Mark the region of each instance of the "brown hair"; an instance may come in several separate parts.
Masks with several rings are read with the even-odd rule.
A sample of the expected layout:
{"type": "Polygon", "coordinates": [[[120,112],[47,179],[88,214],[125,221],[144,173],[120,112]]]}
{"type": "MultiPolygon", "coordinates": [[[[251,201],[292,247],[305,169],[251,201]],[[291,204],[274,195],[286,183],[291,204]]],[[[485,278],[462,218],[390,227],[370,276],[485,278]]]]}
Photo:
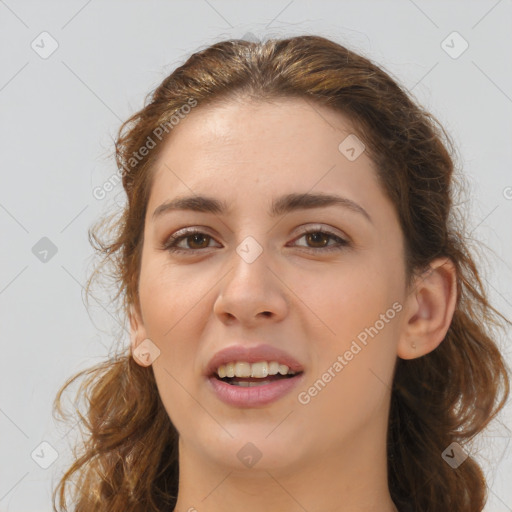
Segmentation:
{"type": "MultiPolygon", "coordinates": [[[[391,497],[400,510],[470,512],[482,511],[487,496],[483,471],[471,455],[455,470],[440,455],[454,441],[464,446],[483,430],[503,407],[510,391],[506,366],[496,344],[497,328],[511,323],[490,305],[464,232],[462,219],[453,203],[454,162],[452,141],[436,119],[424,110],[387,73],[366,58],[330,40],[316,36],[302,36],[256,43],[239,40],[222,41],[194,54],[163,81],[147,99],[144,107],[121,126],[116,143],[116,157],[128,203],[116,220],[106,219],[89,232],[90,242],[103,258],[88,282],[87,291],[95,275],[110,263],[124,314],[138,302],[137,289],[146,208],[151,187],[153,164],[173,129],[167,129],[161,143],[141,159],[131,157],[163,128],[172,126],[172,117],[193,99],[199,106],[215,101],[250,97],[258,100],[299,97],[347,115],[377,169],[382,188],[394,203],[405,238],[408,279],[438,257],[449,257],[457,267],[458,301],[450,328],[439,347],[421,358],[396,361],[388,430],[388,475],[391,497]],[[110,238],[103,242],[98,234],[103,227],[110,238]]],[[[66,496],[69,490],[76,511],[124,512],[170,510],[175,506],[178,486],[178,435],[161,402],[151,367],[145,369],[135,363],[127,346],[123,355],[71,377],[56,396],[55,407],[62,416],[61,397],[64,390],[79,377],[85,377],[76,395],[86,399],[87,411],[81,417],[86,434],[81,450],[55,490],[54,497],[66,511],[66,496]]]]}

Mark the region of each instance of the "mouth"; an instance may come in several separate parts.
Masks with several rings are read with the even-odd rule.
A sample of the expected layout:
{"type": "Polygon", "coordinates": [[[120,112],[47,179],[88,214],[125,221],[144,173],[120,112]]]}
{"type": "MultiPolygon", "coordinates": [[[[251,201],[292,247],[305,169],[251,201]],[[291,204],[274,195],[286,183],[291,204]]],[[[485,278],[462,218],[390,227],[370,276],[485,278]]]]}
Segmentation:
{"type": "Polygon", "coordinates": [[[250,346],[240,344],[230,346],[216,353],[207,365],[204,372],[210,390],[217,399],[233,407],[242,408],[258,407],[267,405],[284,397],[304,379],[304,366],[290,354],[274,345],[266,344],[250,346]]]}
{"type": "Polygon", "coordinates": [[[209,376],[208,383],[215,396],[224,403],[237,408],[256,408],[266,406],[283,398],[303,381],[303,370],[293,371],[287,365],[263,361],[252,363],[238,361],[221,366],[209,376]]]}
{"type": "Polygon", "coordinates": [[[221,365],[213,372],[212,376],[218,380],[232,386],[247,387],[254,387],[268,385],[274,382],[293,378],[303,373],[302,371],[294,371],[288,366],[275,361],[261,361],[253,363],[236,361],[221,365]]]}

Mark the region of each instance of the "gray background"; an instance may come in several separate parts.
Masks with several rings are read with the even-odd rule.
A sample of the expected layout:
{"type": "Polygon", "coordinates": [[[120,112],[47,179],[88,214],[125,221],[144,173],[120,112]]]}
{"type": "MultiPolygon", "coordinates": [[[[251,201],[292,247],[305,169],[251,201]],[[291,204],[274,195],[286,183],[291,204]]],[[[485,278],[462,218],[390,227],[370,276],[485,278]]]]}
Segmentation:
{"type": "MultiPolygon", "coordinates": [[[[512,1],[444,2],[411,1],[305,1],[241,2],[216,0],[192,1],[119,1],[79,0],[55,2],[0,0],[0,127],[1,155],[0,222],[2,237],[0,275],[1,352],[0,363],[0,511],[51,511],[50,490],[71,457],[68,447],[78,429],[53,422],[50,408],[56,392],[68,376],[112,354],[112,332],[120,330],[107,299],[96,295],[88,313],[84,306],[83,286],[91,268],[92,251],[86,235],[91,224],[122,200],[120,184],[101,201],[91,193],[116,172],[111,154],[113,138],[121,122],[142,106],[145,95],[193,52],[217,41],[250,33],[262,37],[315,33],[329,37],[375,60],[411,90],[417,99],[438,118],[455,139],[469,184],[472,236],[494,250],[484,261],[484,277],[491,297],[502,312],[512,317],[512,234],[512,191],[511,154],[512,72],[510,68],[512,1]],[[47,237],[58,249],[43,262],[35,254],[43,237],[47,237]],[[39,35],[46,30],[59,46],[52,55],[42,58],[51,48],[52,39],[39,35]],[[48,442],[59,455],[46,470],[39,466],[51,463],[53,450],[40,442],[48,442]],[[465,42],[451,33],[457,31],[470,46],[459,56],[465,42]]],[[[505,483],[512,477],[512,457],[510,446],[512,408],[510,404],[474,450],[488,474],[490,499],[486,511],[512,511],[512,488],[505,483]]],[[[509,363],[512,359],[508,335],[506,352],[509,363]]]]}

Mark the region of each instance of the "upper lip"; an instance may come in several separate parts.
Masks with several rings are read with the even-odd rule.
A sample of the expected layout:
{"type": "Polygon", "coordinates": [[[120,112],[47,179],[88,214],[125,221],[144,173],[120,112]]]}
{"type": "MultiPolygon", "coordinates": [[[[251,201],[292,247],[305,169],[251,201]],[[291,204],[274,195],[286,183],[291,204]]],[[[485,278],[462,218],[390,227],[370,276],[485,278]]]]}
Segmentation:
{"type": "Polygon", "coordinates": [[[206,376],[211,376],[215,374],[219,366],[227,363],[241,361],[239,362],[257,363],[255,362],[265,361],[269,362],[274,361],[287,366],[293,371],[297,373],[303,371],[303,366],[292,356],[286,352],[271,345],[265,344],[261,344],[255,346],[249,347],[245,345],[233,345],[219,351],[212,357],[207,366],[205,372],[206,376]]]}

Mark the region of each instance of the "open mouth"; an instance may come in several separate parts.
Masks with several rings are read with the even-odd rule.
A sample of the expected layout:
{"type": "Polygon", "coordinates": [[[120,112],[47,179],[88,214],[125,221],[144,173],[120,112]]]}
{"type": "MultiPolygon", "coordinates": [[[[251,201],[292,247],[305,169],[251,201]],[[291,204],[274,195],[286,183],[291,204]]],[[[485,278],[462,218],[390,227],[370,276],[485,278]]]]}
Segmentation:
{"type": "Polygon", "coordinates": [[[228,346],[215,354],[207,365],[203,373],[206,378],[206,392],[211,392],[217,399],[231,407],[242,408],[255,408],[266,407],[283,399],[291,400],[290,393],[304,382],[306,369],[297,359],[283,350],[268,344],[262,344],[250,347],[241,344],[228,346]]]}
{"type": "Polygon", "coordinates": [[[213,376],[219,380],[233,386],[247,387],[251,387],[267,385],[279,380],[284,380],[293,378],[301,374],[302,370],[297,372],[292,370],[287,366],[274,361],[269,362],[263,361],[252,363],[238,361],[225,364],[218,367],[213,376]]]}
{"type": "Polygon", "coordinates": [[[260,361],[252,363],[241,361],[225,363],[213,369],[210,374],[209,381],[212,390],[221,401],[233,407],[244,408],[266,406],[284,397],[292,391],[304,379],[303,368],[297,363],[293,363],[293,369],[286,365],[275,361],[260,361]]]}

